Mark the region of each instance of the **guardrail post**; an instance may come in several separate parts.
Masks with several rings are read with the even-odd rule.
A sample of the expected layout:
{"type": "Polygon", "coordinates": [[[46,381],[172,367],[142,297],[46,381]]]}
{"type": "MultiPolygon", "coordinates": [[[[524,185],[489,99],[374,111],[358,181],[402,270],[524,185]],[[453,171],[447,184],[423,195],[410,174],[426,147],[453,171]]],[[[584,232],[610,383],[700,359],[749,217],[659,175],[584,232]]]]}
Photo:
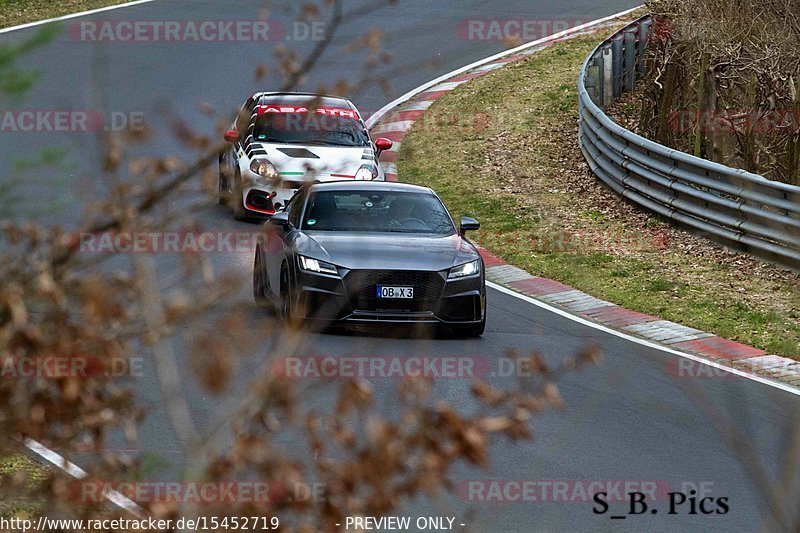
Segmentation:
{"type": "Polygon", "coordinates": [[[587,69],[585,81],[585,85],[593,102],[597,105],[598,102],[602,101],[601,90],[603,85],[601,80],[602,66],[598,64],[601,62],[601,58],[599,54],[593,56],[590,66],[587,69]]]}
{"type": "Polygon", "coordinates": [[[613,97],[613,65],[612,50],[610,46],[605,46],[602,48],[603,82],[603,98],[600,107],[604,109],[611,105],[613,97]]]}
{"type": "MultiPolygon", "coordinates": [[[[591,170],[618,194],[651,211],[673,220],[715,240],[800,271],[800,187],[770,181],[740,169],[734,169],[657,144],[617,125],[603,112],[623,90],[627,90],[653,64],[651,59],[645,60],[645,51],[654,31],[651,24],[637,21],[600,44],[585,62],[578,79],[579,95],[579,145],[591,170]]],[[[796,166],[800,157],[800,142],[792,150],[791,159],[796,166]]],[[[672,70],[666,73],[668,88],[676,74],[672,70]]],[[[794,103],[800,111],[800,97],[794,103]]]]}
{"type": "Polygon", "coordinates": [[[619,97],[622,93],[622,82],[623,60],[623,39],[621,35],[612,39],[611,44],[612,74],[613,98],[619,97]]]}
{"type": "Polygon", "coordinates": [[[604,79],[605,63],[602,51],[599,51],[594,54],[594,63],[596,70],[595,86],[596,90],[596,99],[593,101],[599,106],[604,106],[604,97],[605,81],[604,79]]]}
{"type": "Polygon", "coordinates": [[[636,49],[636,35],[635,30],[631,29],[624,32],[623,81],[623,91],[628,92],[633,90],[635,81],[635,67],[637,58],[636,49]]]}
{"type": "Polygon", "coordinates": [[[639,26],[638,39],[639,43],[638,48],[638,59],[637,63],[638,79],[646,75],[646,51],[649,44],[651,25],[652,27],[652,21],[648,19],[648,20],[641,22],[639,26]]]}

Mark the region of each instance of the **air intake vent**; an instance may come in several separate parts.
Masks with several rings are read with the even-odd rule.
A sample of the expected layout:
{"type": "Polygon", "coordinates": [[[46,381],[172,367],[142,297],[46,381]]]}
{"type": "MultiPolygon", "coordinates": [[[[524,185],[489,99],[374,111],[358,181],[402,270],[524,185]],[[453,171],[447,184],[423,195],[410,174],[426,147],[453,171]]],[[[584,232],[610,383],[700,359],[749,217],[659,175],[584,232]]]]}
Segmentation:
{"type": "Polygon", "coordinates": [[[320,159],[317,155],[308,150],[304,148],[278,148],[277,150],[292,158],[316,159],[320,159]]]}

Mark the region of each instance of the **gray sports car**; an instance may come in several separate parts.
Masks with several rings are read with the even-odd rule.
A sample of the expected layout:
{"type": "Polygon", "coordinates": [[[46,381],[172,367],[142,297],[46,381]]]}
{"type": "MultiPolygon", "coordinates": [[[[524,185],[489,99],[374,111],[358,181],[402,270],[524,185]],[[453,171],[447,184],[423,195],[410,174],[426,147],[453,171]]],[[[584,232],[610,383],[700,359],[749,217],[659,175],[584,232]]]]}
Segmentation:
{"type": "Polygon", "coordinates": [[[319,183],[300,189],[283,211],[276,214],[265,225],[266,230],[259,240],[255,256],[253,284],[255,301],[260,307],[272,307],[293,323],[309,320],[332,321],[356,324],[381,323],[427,323],[443,325],[463,336],[477,337],[483,333],[486,320],[486,295],[483,262],[476,248],[465,236],[466,231],[479,229],[479,222],[464,216],[458,229],[438,196],[428,188],[399,183],[350,181],[319,183]]]}

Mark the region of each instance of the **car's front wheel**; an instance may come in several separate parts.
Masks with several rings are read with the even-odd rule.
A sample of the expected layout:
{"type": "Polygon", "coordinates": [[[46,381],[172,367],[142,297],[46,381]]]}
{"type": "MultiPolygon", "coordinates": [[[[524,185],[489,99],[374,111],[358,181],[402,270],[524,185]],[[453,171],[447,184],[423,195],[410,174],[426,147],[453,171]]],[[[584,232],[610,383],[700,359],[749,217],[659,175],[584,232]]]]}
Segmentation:
{"type": "Polygon", "coordinates": [[[302,319],[298,317],[295,308],[295,301],[293,292],[290,281],[288,268],[284,266],[281,271],[280,282],[281,315],[289,326],[294,329],[299,328],[302,323],[302,319]]]}
{"type": "Polygon", "coordinates": [[[232,201],[234,219],[238,221],[245,221],[248,217],[243,204],[241,184],[241,176],[237,167],[235,178],[230,188],[232,192],[231,197],[232,195],[231,203],[232,201]]]}
{"type": "Polygon", "coordinates": [[[273,306],[268,297],[266,292],[268,286],[266,278],[265,270],[262,263],[260,246],[257,246],[254,263],[253,272],[253,289],[254,299],[257,306],[262,309],[273,309],[273,306]]]}
{"type": "Polygon", "coordinates": [[[225,154],[224,152],[219,155],[219,166],[218,189],[218,204],[223,205],[227,204],[230,193],[230,187],[229,170],[227,167],[225,160],[225,154]]]}

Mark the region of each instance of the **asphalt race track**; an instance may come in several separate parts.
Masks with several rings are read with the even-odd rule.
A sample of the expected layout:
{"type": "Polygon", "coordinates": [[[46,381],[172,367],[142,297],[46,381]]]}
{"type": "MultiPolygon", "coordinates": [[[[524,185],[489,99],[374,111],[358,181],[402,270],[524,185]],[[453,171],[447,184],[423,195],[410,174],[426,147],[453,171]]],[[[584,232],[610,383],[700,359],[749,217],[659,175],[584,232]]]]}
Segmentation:
{"type": "MultiPolygon", "coordinates": [[[[771,476],[781,475],[786,433],[800,413],[800,397],[741,378],[676,378],[672,372],[676,357],[579,324],[491,288],[487,332],[481,339],[465,341],[436,338],[409,339],[404,336],[308,334],[297,353],[339,356],[464,356],[487,359],[493,365],[511,349],[541,352],[553,365],[590,343],[602,347],[605,361],[598,367],[567,375],[560,384],[567,411],[546,414],[535,420],[536,440],[517,444],[496,443],[489,472],[463,468],[453,477],[464,486],[471,480],[531,480],[566,481],[572,486],[593,481],[649,481],[676,489],[697,487],[729,500],[730,510],[726,515],[647,515],[612,521],[608,516],[626,507],[616,503],[605,517],[592,514],[593,502],[554,501],[501,503],[472,501],[462,494],[410,505],[408,514],[477,511],[467,522],[470,531],[504,532],[582,530],[744,531],[758,529],[766,520],[763,500],[725,437],[714,428],[729,425],[748,437],[771,476]]],[[[253,66],[270,61],[275,47],[287,42],[191,44],[182,43],[102,44],[77,41],[66,32],[25,58],[25,65],[37,68],[41,78],[23,101],[13,104],[21,109],[92,109],[141,114],[158,135],[135,151],[160,156],[186,152],[167,126],[171,115],[178,115],[191,127],[211,135],[215,121],[198,110],[202,102],[228,115],[250,92],[274,89],[275,78],[254,82],[253,66]]],[[[366,73],[363,54],[342,50],[350,39],[371,27],[380,28],[393,61],[371,73],[371,79],[384,74],[392,86],[389,94],[376,83],[363,83],[351,97],[363,112],[375,111],[392,99],[440,75],[504,49],[501,42],[459,39],[455,27],[469,18],[520,18],[585,22],[633,7],[635,2],[616,0],[595,2],[412,0],[357,16],[364,1],[347,2],[346,24],[301,88],[311,91],[346,77],[358,81],[366,73]]],[[[4,132],[0,135],[1,175],[14,175],[19,161],[34,159],[47,147],[62,146],[65,156],[56,168],[26,173],[18,191],[23,198],[36,198],[13,206],[12,216],[72,226],[78,221],[77,205],[103,194],[103,183],[96,177],[101,147],[99,136],[83,133],[4,132]]],[[[182,447],[166,415],[156,374],[147,362],[134,387],[151,412],[140,430],[137,452],[158,458],[152,479],[170,479],[183,464],[182,447]]],[[[102,20],[231,20],[258,16],[264,2],[244,0],[216,1],[163,0],[96,15],[102,20]]],[[[222,407],[244,389],[270,346],[240,359],[231,398],[211,397],[188,377],[184,387],[196,426],[203,432],[220,421],[222,407]]],[[[229,211],[213,204],[193,214],[206,228],[253,231],[254,225],[234,222],[229,211]]],[[[473,408],[468,379],[445,379],[436,383],[438,395],[468,411],[473,408]]],[[[214,259],[217,265],[251,277],[251,255],[220,255],[214,259]]],[[[180,273],[175,262],[165,258],[159,267],[164,289],[174,284],[180,273]]],[[[312,387],[310,404],[327,406],[335,386],[312,387]]],[[[379,401],[391,412],[388,393],[396,383],[385,378],[375,383],[379,401]]],[[[276,1],[275,18],[292,21],[294,3],[276,1]]],[[[27,29],[0,35],[0,43],[20,42],[37,30],[27,29]]],[[[308,53],[315,42],[299,39],[287,43],[300,54],[308,53]]],[[[188,367],[192,352],[181,344],[178,368],[188,367]]],[[[500,384],[507,378],[497,374],[487,379],[500,384]]]]}

